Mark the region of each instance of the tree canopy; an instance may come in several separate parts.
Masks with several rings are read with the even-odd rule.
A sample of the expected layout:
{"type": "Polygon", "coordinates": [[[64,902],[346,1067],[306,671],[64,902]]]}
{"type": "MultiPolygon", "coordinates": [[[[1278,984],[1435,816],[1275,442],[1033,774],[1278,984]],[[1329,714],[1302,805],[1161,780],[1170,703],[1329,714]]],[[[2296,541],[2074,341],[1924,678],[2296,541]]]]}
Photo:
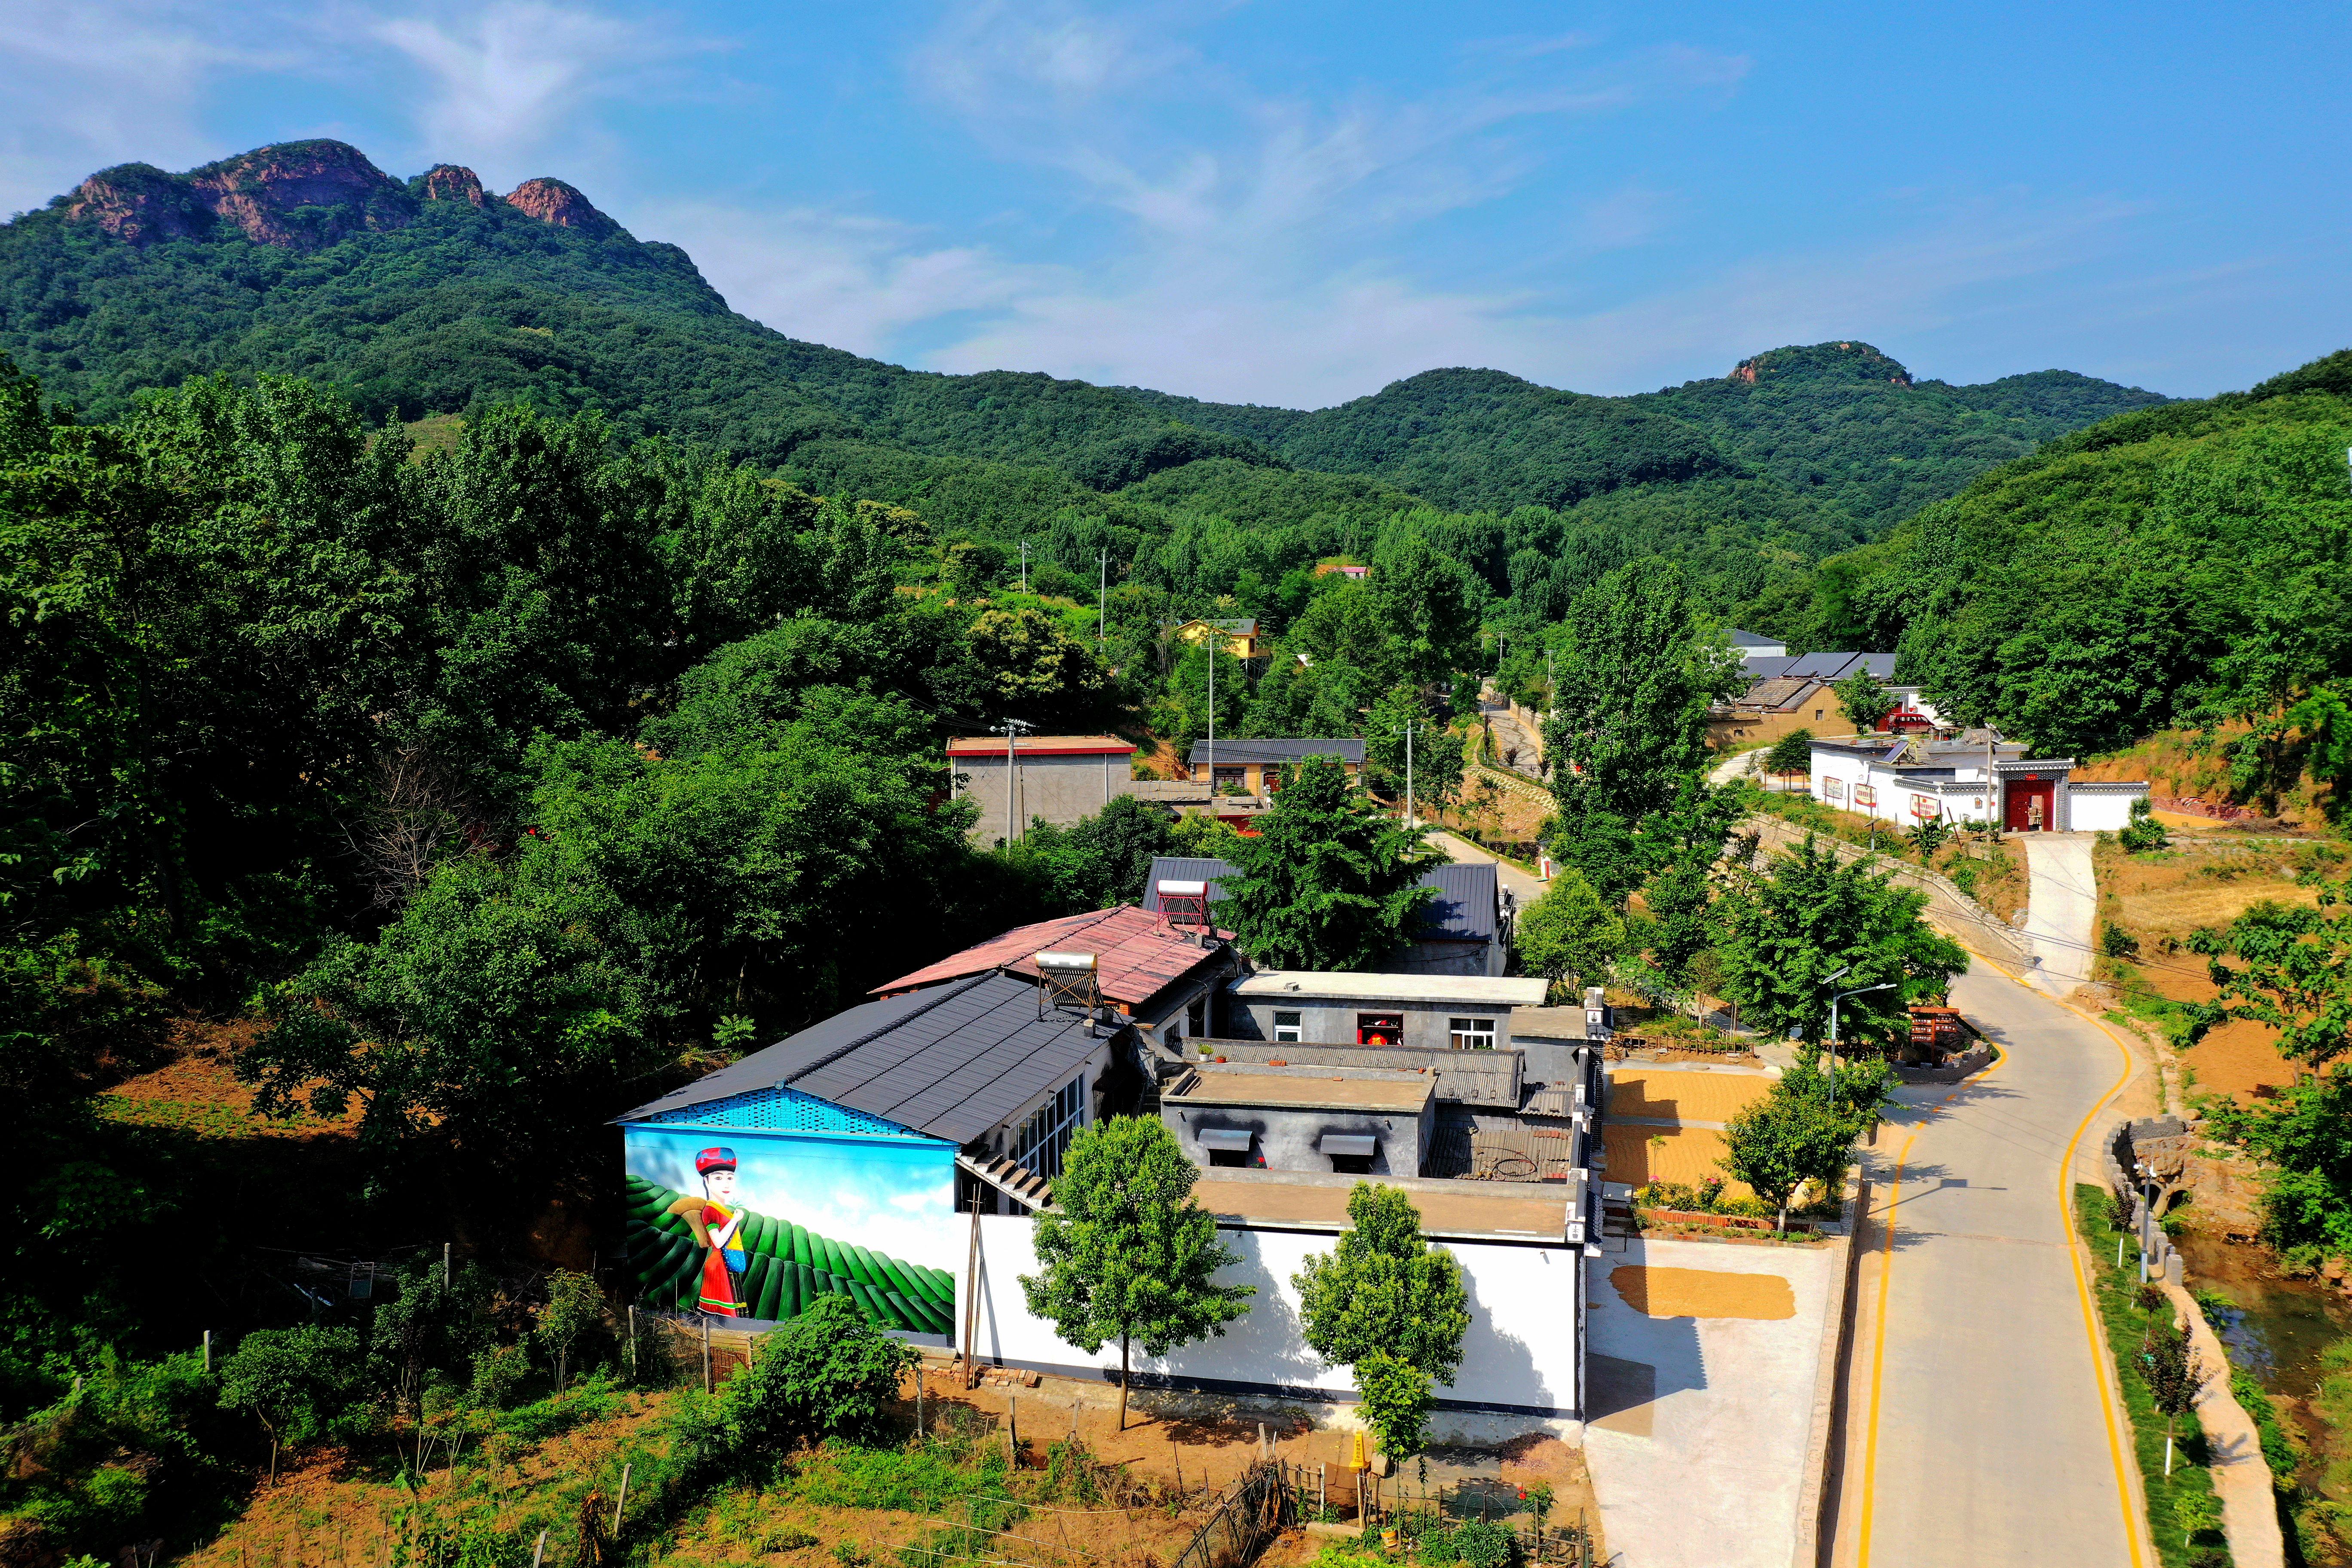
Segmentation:
{"type": "Polygon", "coordinates": [[[1224,896],[1215,906],[1214,916],[1253,960],[1268,967],[1349,971],[1368,967],[1412,939],[1433,893],[1421,883],[1423,873],[1439,859],[1420,829],[1407,830],[1380,813],[1333,757],[1312,757],[1286,770],[1272,809],[1259,818],[1257,837],[1237,838],[1224,852],[1235,870],[1222,880],[1224,896]]]}

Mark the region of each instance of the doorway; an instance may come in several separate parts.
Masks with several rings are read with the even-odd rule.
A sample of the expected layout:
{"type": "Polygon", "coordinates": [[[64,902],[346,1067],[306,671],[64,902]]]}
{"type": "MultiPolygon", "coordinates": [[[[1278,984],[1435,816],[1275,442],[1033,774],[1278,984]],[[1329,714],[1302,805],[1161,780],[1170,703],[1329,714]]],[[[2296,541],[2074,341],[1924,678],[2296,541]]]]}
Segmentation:
{"type": "Polygon", "coordinates": [[[2008,780],[2005,790],[2004,830],[2011,832],[2051,831],[2056,828],[2054,806],[2055,780],[2044,777],[2028,776],[2008,780]]]}

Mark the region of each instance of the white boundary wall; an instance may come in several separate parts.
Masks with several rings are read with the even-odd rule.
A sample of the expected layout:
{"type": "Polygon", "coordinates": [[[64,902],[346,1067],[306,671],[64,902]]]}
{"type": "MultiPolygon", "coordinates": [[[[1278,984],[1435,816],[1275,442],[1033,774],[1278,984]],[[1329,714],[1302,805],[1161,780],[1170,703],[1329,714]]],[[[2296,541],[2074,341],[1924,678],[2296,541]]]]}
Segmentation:
{"type": "MultiPolygon", "coordinates": [[[[1440,1242],[1462,1264],[1472,1321],[1457,1382],[1435,1391],[1442,1407],[1574,1418],[1582,1406],[1580,1344],[1584,1300],[1581,1250],[1574,1247],[1440,1242]]],[[[1327,1369],[1303,1341],[1293,1277],[1307,1254],[1332,1250],[1336,1233],[1220,1226],[1219,1240],[1242,1257],[1219,1280],[1256,1287],[1250,1311],[1218,1338],[1199,1342],[1156,1361],[1135,1351],[1131,1370],[1160,1382],[1227,1394],[1279,1394],[1352,1402],[1355,1396],[1345,1368],[1327,1369]]],[[[982,1360],[1062,1373],[1106,1373],[1115,1382],[1120,1352],[1115,1341],[1092,1355],[1056,1338],[1050,1324],[1029,1314],[1017,1277],[1037,1272],[1030,1217],[982,1215],[977,1351],[982,1360]]],[[[959,1269],[957,1334],[963,1332],[966,1279],[959,1269]]]]}

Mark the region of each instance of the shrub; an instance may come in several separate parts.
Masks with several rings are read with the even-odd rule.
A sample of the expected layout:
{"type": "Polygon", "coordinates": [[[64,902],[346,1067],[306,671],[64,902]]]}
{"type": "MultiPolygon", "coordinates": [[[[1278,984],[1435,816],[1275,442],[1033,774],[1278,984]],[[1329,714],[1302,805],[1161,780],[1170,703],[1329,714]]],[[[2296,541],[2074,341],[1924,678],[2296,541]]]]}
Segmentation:
{"type": "Polygon", "coordinates": [[[2144,854],[2163,850],[2168,847],[2168,834],[2164,826],[2153,818],[2151,804],[2145,796],[2133,802],[2127,825],[2116,834],[2116,842],[2128,854],[2144,854]]]}
{"type": "Polygon", "coordinates": [[[1471,1519],[1456,1525],[1453,1532],[1454,1551],[1466,1568],[1503,1568],[1514,1559],[1517,1545],[1516,1535],[1509,1527],[1498,1521],[1471,1519]]]}
{"type": "Polygon", "coordinates": [[[723,1399],[728,1424],[744,1458],[778,1457],[804,1441],[830,1436],[863,1441],[880,1436],[881,1413],[897,1394],[901,1377],[919,1363],[919,1352],[874,1329],[847,1297],[828,1294],[766,1336],[750,1368],[728,1384],[723,1399]]]}
{"type": "Polygon", "coordinates": [[[2135,958],[2140,955],[2140,944],[2137,937],[2118,924],[2108,922],[2103,928],[2101,934],[2101,948],[2104,954],[2111,958],[2135,958]]]}

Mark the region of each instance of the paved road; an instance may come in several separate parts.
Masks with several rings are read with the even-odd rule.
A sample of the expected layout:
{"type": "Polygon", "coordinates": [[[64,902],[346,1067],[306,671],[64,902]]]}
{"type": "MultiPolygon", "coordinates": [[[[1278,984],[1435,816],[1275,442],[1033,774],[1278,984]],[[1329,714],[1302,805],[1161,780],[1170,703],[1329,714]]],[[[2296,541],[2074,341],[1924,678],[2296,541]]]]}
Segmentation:
{"type": "Polygon", "coordinates": [[[2111,1440],[2108,1400],[2079,1287],[2059,1172],[2073,1144],[2079,1170],[2094,1169],[2090,1146],[2105,1117],[2076,1135],[2125,1075],[2124,1050],[2095,1025],[1981,963],[1955,984],[1955,1003],[2003,1047],[2005,1059],[1967,1085],[1911,1088],[1871,1152],[1874,1221],[1864,1231],[1854,1352],[1847,1393],[1835,1562],[1916,1568],[2035,1563],[2101,1568],[2144,1564],[2111,1440]]]}
{"type": "Polygon", "coordinates": [[[2029,868],[2029,914],[2024,932],[2040,963],[2034,976],[2036,984],[2054,995],[2064,996],[2090,979],[2097,900],[2091,834],[2022,834],[2029,868]]]}
{"type": "Polygon", "coordinates": [[[1432,839],[1454,863],[1468,865],[1496,863],[1499,885],[1516,896],[1518,909],[1524,910],[1542,895],[1544,885],[1535,878],[1457,835],[1440,829],[1432,829],[1432,839]]]}

